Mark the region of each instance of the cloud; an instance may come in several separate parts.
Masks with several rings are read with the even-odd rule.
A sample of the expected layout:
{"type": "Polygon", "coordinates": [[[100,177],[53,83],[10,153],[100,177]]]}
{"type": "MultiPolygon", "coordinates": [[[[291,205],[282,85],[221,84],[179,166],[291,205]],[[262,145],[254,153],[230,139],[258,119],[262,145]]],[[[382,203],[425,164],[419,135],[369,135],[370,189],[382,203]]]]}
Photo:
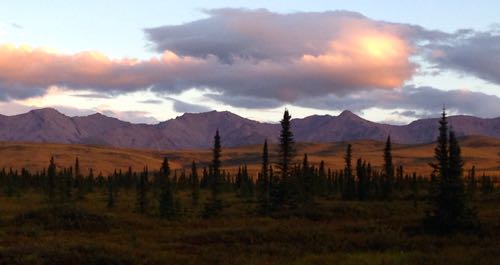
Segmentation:
{"type": "Polygon", "coordinates": [[[213,90],[228,96],[263,98],[289,103],[303,97],[330,95],[345,95],[363,90],[380,89],[393,89],[400,86],[413,75],[417,66],[409,60],[415,51],[411,39],[426,31],[414,26],[375,21],[356,13],[338,12],[279,14],[263,10],[222,9],[207,11],[208,18],[180,25],[147,29],[146,34],[161,54],[148,60],[124,59],[112,59],[100,53],[91,51],[74,54],[65,54],[23,46],[19,47],[6,45],[0,46],[0,86],[2,90],[1,99],[30,97],[43,95],[46,88],[53,85],[74,90],[90,90],[101,93],[116,94],[149,89],[154,92],[167,94],[180,92],[194,88],[213,90]]]}
{"type": "Polygon", "coordinates": [[[122,120],[128,121],[132,123],[141,124],[157,124],[159,121],[153,117],[150,116],[150,113],[143,111],[125,111],[109,110],[105,109],[107,110],[103,110],[97,111],[104,115],[122,120]]]}
{"type": "Polygon", "coordinates": [[[483,93],[465,90],[452,90],[446,91],[431,87],[423,87],[407,86],[403,88],[392,92],[384,91],[374,91],[364,92],[343,97],[333,96],[318,98],[305,99],[297,102],[297,105],[307,107],[322,109],[342,110],[347,109],[357,112],[372,108],[377,108],[389,110],[394,109],[404,109],[396,114],[416,118],[420,118],[434,116],[440,112],[443,106],[454,113],[467,114],[483,117],[496,117],[500,116],[500,98],[496,96],[483,93]]]}
{"type": "Polygon", "coordinates": [[[174,111],[182,113],[198,113],[211,111],[212,109],[208,107],[201,105],[193,104],[189,103],[176,99],[169,97],[165,98],[173,102],[173,105],[174,111]]]}
{"type": "MultiPolygon", "coordinates": [[[[22,114],[32,110],[41,109],[45,107],[26,105],[21,103],[10,101],[12,102],[0,102],[1,115],[9,115],[7,116],[22,114]]],[[[49,107],[57,110],[57,111],[62,113],[70,117],[79,116],[86,116],[95,113],[95,111],[90,109],[83,109],[74,107],[58,105],[53,106],[49,107]]]]}
{"type": "Polygon", "coordinates": [[[429,39],[437,36],[441,33],[426,30],[418,26],[377,21],[368,18],[358,13],[345,11],[311,12],[301,12],[289,14],[281,14],[262,9],[255,10],[241,9],[216,9],[214,10],[206,10],[207,18],[180,25],[171,25],[145,29],[147,36],[158,52],[170,50],[180,55],[204,58],[213,54],[222,61],[230,63],[236,58],[242,58],[252,60],[287,60],[301,57],[306,54],[314,56],[319,56],[331,49],[332,44],[345,44],[345,40],[375,36],[394,38],[419,39],[424,38],[429,39]]]}
{"type": "Polygon", "coordinates": [[[138,102],[140,103],[147,104],[161,104],[164,102],[161,100],[150,99],[146,100],[142,100],[138,102]]]}
{"type": "MultiPolygon", "coordinates": [[[[435,88],[405,86],[406,82],[419,73],[426,73],[429,69],[420,69],[413,57],[422,55],[425,60],[435,63],[439,69],[451,69],[474,75],[500,85],[500,69],[496,66],[500,60],[500,35],[497,29],[486,32],[463,30],[452,33],[428,30],[419,26],[373,20],[358,13],[342,11],[281,14],[265,10],[229,9],[206,10],[206,18],[179,25],[171,25],[145,29],[145,33],[158,55],[142,60],[128,58],[114,59],[98,52],[90,51],[73,54],[65,54],[45,49],[6,45],[0,46],[0,101],[43,96],[51,85],[64,89],[84,91],[83,97],[108,97],[138,91],[152,91],[164,97],[191,89],[214,91],[204,96],[232,106],[257,109],[278,107],[288,103],[317,108],[362,110],[375,107],[386,109],[397,108],[420,110],[412,115],[422,115],[424,110],[440,109],[443,104],[462,112],[484,116],[498,115],[498,97],[475,92],[454,90],[445,92],[435,88]]],[[[207,107],[169,98],[177,112],[201,112],[211,110],[207,107]]],[[[160,104],[156,100],[141,103],[160,104]]],[[[127,113],[130,117],[137,113],[127,113]]]]}
{"type": "Polygon", "coordinates": [[[0,115],[7,115],[9,116],[27,112],[32,109],[30,106],[23,105],[16,102],[1,102],[0,100],[0,115]]]}
{"type": "Polygon", "coordinates": [[[499,65],[500,59],[500,32],[497,28],[489,31],[462,30],[451,35],[443,41],[432,43],[426,46],[427,50],[426,58],[430,61],[437,64],[437,68],[455,70],[462,73],[471,74],[477,77],[491,82],[496,84],[500,84],[500,69],[499,65]]]}
{"type": "Polygon", "coordinates": [[[22,28],[24,27],[19,24],[16,23],[12,23],[10,24],[12,28],[19,29],[19,30],[22,29],[24,29],[22,28]]]}
{"type": "Polygon", "coordinates": [[[158,27],[144,30],[158,52],[169,50],[180,56],[187,56],[210,61],[211,69],[205,73],[197,73],[197,77],[183,80],[193,86],[215,89],[229,96],[250,96],[275,99],[285,102],[291,102],[305,96],[318,96],[330,94],[344,95],[355,91],[373,89],[392,89],[401,85],[413,75],[416,65],[409,60],[414,51],[410,39],[424,34],[425,30],[413,26],[375,21],[356,13],[343,11],[282,14],[275,13],[265,10],[227,9],[207,10],[208,18],[180,25],[158,27]]]}
{"type": "Polygon", "coordinates": [[[107,94],[99,93],[85,93],[83,94],[73,94],[71,95],[76,97],[91,98],[100,98],[102,99],[111,98],[111,96],[107,94]]]}
{"type": "Polygon", "coordinates": [[[205,94],[204,96],[229,105],[236,107],[241,107],[251,109],[275,108],[282,106],[283,104],[280,100],[265,98],[260,98],[249,96],[237,96],[221,94],[205,94]]]}
{"type": "Polygon", "coordinates": [[[173,90],[175,81],[174,76],[178,76],[180,71],[186,73],[185,66],[195,67],[198,61],[187,58],[181,58],[168,51],[157,57],[141,61],[127,58],[118,60],[109,58],[103,54],[96,52],[85,52],[74,54],[63,54],[43,49],[36,49],[26,46],[1,45],[0,50],[0,99],[17,98],[25,98],[43,95],[49,86],[57,86],[74,90],[80,89],[112,94],[117,93],[125,93],[145,89],[159,83],[166,85],[170,84],[173,90]]]}

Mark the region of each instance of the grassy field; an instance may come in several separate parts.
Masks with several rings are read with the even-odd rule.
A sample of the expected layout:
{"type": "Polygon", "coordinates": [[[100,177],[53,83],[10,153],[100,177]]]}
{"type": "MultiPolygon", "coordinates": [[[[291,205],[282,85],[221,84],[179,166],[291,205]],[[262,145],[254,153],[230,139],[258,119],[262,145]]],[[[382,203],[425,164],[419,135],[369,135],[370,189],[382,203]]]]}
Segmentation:
{"type": "MultiPolygon", "coordinates": [[[[177,195],[181,203],[181,216],[173,221],[162,220],[157,216],[158,206],[152,191],[150,195],[148,214],[136,213],[136,193],[134,189],[120,189],[117,194],[115,207],[111,210],[106,207],[106,187],[97,188],[83,199],[56,211],[45,203],[38,187],[36,192],[27,187],[9,198],[0,191],[0,264],[38,265],[81,264],[99,265],[166,264],[285,264],[289,265],[354,264],[500,264],[500,191],[485,195],[477,194],[475,200],[482,225],[480,231],[443,236],[427,233],[422,229],[421,222],[427,208],[425,201],[425,190],[420,191],[418,199],[400,193],[391,201],[345,201],[337,198],[318,197],[315,202],[296,209],[275,213],[267,218],[256,215],[256,201],[239,199],[234,192],[223,192],[223,209],[220,216],[207,220],[199,217],[208,192],[202,189],[200,205],[191,205],[188,191],[179,191],[177,195]]],[[[210,159],[210,150],[156,151],[73,145],[14,143],[1,143],[0,148],[0,166],[36,170],[46,167],[49,156],[54,156],[59,167],[71,166],[78,155],[82,169],[92,166],[96,172],[111,173],[115,168],[127,169],[129,165],[140,171],[147,164],[151,170],[158,170],[162,158],[167,155],[173,168],[185,167],[194,159],[202,165],[210,159]]],[[[483,171],[497,175],[500,157],[500,140],[481,137],[470,137],[461,140],[466,168],[476,164],[479,174],[483,171]]],[[[428,163],[432,161],[433,144],[412,146],[394,145],[393,150],[394,162],[403,164],[407,172],[415,171],[426,175],[430,170],[428,163]]],[[[342,159],[346,143],[326,144],[298,144],[299,153],[307,153],[314,164],[323,159],[330,168],[339,169],[343,164],[342,159]]],[[[223,149],[223,168],[233,170],[246,162],[254,172],[259,166],[261,145],[223,149]]],[[[381,164],[383,144],[371,141],[358,141],[353,143],[354,158],[362,157],[377,166],[381,164]]]]}
{"type": "Polygon", "coordinates": [[[254,214],[255,204],[226,194],[224,200],[226,207],[219,218],[205,220],[198,217],[200,208],[191,206],[186,194],[182,194],[184,208],[182,217],[175,221],[164,221],[154,216],[155,204],[151,205],[151,215],[141,215],[135,212],[135,192],[119,191],[116,208],[107,211],[104,191],[97,191],[88,195],[85,201],[78,203],[77,207],[55,217],[45,207],[40,196],[31,192],[19,197],[0,197],[1,216],[0,231],[0,264],[101,264],[259,264],[315,264],[500,264],[500,193],[480,198],[477,202],[483,227],[479,233],[447,236],[434,236],[422,232],[419,225],[426,205],[422,202],[405,201],[379,202],[352,202],[336,200],[323,200],[308,208],[274,217],[259,217],[254,214]]]}
{"type": "MultiPolygon", "coordinates": [[[[79,157],[82,169],[93,167],[96,174],[100,172],[106,175],[117,169],[127,170],[130,165],[139,172],[144,166],[156,169],[164,156],[168,156],[173,168],[189,167],[192,160],[202,165],[206,164],[211,158],[210,150],[155,151],[79,145],[24,143],[5,143],[0,143],[0,167],[19,169],[23,167],[33,171],[37,171],[47,167],[50,157],[54,156],[58,166],[68,167],[74,164],[75,157],[79,157]]],[[[478,174],[486,173],[492,175],[500,175],[500,139],[475,136],[461,139],[462,152],[466,163],[465,169],[476,166],[478,174]]],[[[404,166],[406,172],[417,172],[421,174],[429,174],[431,170],[428,164],[433,158],[434,143],[423,145],[393,145],[393,155],[395,164],[404,166]]],[[[306,143],[297,144],[298,160],[303,153],[308,153],[310,162],[318,164],[321,160],[325,161],[326,166],[335,169],[341,169],[343,165],[343,157],[347,142],[322,144],[306,143]]],[[[236,171],[237,167],[247,162],[250,173],[254,174],[260,167],[260,156],[262,147],[259,145],[223,149],[222,157],[224,169],[231,171],[236,171]]],[[[353,159],[361,158],[367,160],[377,169],[382,163],[382,151],[384,147],[384,143],[372,141],[353,141],[353,159]]],[[[270,146],[271,159],[276,152],[276,146],[270,146]]]]}

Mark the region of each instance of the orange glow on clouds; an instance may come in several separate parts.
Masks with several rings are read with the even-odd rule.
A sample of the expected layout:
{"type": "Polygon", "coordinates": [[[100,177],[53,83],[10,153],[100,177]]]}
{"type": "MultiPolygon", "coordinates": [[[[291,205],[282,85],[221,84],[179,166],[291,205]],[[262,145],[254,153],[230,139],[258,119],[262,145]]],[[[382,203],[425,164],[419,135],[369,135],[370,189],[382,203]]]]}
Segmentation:
{"type": "Polygon", "coordinates": [[[377,32],[368,32],[364,33],[353,33],[344,35],[343,37],[331,42],[329,50],[325,53],[317,56],[309,55],[302,56],[302,62],[310,66],[314,65],[324,67],[325,71],[329,71],[333,75],[337,75],[338,78],[346,78],[346,81],[367,87],[374,86],[384,88],[395,88],[401,86],[405,81],[411,77],[414,71],[414,65],[410,62],[409,58],[412,53],[412,48],[406,41],[393,35],[377,32]]]}
{"type": "Polygon", "coordinates": [[[90,51],[70,55],[58,53],[52,50],[34,48],[24,45],[18,47],[11,45],[0,45],[0,81],[5,85],[35,87],[48,87],[52,85],[65,86],[73,86],[79,88],[100,88],[105,87],[118,89],[123,88],[137,88],[149,86],[163,75],[170,72],[176,64],[195,64],[198,60],[188,57],[180,57],[168,51],[158,58],[155,57],[145,61],[127,58],[121,59],[111,59],[100,52],[90,51]],[[162,73],[155,72],[155,68],[162,68],[162,73]]]}
{"type": "Polygon", "coordinates": [[[202,58],[182,56],[168,50],[162,54],[147,60],[140,60],[128,58],[120,59],[111,59],[102,53],[90,51],[73,54],[61,54],[52,50],[33,48],[25,46],[0,45],[0,84],[11,89],[20,89],[47,88],[51,86],[72,89],[85,89],[105,91],[120,91],[127,92],[147,89],[153,86],[158,86],[168,92],[171,88],[178,92],[198,86],[219,89],[235,89],[234,80],[238,79],[250,89],[261,86],[258,80],[265,77],[274,87],[266,88],[279,99],[292,102],[311,89],[316,89],[319,93],[344,93],[351,90],[382,88],[391,89],[399,87],[412,76],[415,66],[409,59],[412,53],[412,47],[396,34],[370,29],[345,31],[329,43],[327,50],[318,55],[305,54],[301,57],[287,61],[267,59],[258,62],[239,58],[231,64],[222,63],[213,56],[202,58]],[[304,86],[296,86],[294,82],[286,83],[291,78],[295,80],[319,83],[321,87],[311,88],[304,86]]]}
{"type": "Polygon", "coordinates": [[[372,57],[382,59],[391,59],[403,57],[404,58],[409,55],[409,51],[408,47],[406,43],[400,39],[396,38],[392,36],[384,35],[375,36],[364,36],[359,39],[360,45],[361,50],[367,51],[365,52],[372,57]]]}

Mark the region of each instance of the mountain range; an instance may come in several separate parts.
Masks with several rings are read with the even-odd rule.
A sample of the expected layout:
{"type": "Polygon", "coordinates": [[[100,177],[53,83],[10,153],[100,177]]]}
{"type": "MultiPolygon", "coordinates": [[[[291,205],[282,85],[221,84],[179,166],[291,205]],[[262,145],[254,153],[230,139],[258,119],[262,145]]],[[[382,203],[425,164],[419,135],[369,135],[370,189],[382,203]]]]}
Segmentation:
{"type": "MultiPolygon", "coordinates": [[[[103,145],[119,147],[156,149],[155,150],[205,148],[211,147],[215,130],[219,129],[224,147],[260,144],[266,139],[276,143],[280,128],[280,124],[264,123],[244,118],[227,111],[220,112],[214,111],[202,113],[187,113],[174,119],[168,120],[154,125],[144,124],[134,124],[97,113],[87,116],[69,117],[51,108],[28,111],[27,113],[11,116],[0,115],[0,141],[10,141],[56,143],[103,145]]],[[[343,111],[339,116],[324,115],[315,115],[304,118],[292,120],[292,130],[297,142],[314,142],[319,143],[358,140],[369,140],[384,141],[390,133],[393,142],[405,144],[422,144],[434,141],[437,136],[438,118],[417,120],[406,125],[391,125],[372,122],[362,118],[349,111],[343,111]]],[[[458,136],[479,135],[500,138],[500,118],[485,119],[472,116],[459,115],[449,117],[449,123],[458,136]]]]}

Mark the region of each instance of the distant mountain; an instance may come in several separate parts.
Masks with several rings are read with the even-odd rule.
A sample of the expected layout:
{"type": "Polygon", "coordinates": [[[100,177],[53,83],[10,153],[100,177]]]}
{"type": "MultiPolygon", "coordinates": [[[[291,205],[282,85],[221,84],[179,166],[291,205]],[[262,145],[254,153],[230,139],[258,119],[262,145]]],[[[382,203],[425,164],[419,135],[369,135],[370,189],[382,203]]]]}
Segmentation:
{"type": "MultiPolygon", "coordinates": [[[[82,117],[68,117],[54,109],[46,108],[31,111],[27,113],[13,116],[6,116],[0,115],[0,141],[46,142],[51,143],[71,143],[105,145],[120,147],[158,149],[175,149],[206,148],[211,146],[215,130],[219,129],[222,137],[224,146],[237,146],[253,144],[260,144],[266,139],[274,143],[279,135],[280,124],[262,123],[244,118],[227,111],[221,112],[214,111],[196,114],[187,113],[179,117],[155,125],[137,124],[126,122],[100,114],[95,114],[82,117]]],[[[377,123],[366,120],[348,111],[344,111],[338,116],[325,115],[321,116],[316,115],[292,120],[292,127],[296,140],[300,142],[331,142],[357,140],[370,140],[383,141],[390,133],[394,142],[408,144],[430,143],[437,138],[438,119],[424,119],[415,121],[407,125],[397,126],[377,123]]],[[[480,135],[500,138],[500,118],[484,119],[471,116],[453,116],[449,118],[450,124],[459,136],[480,135]]]]}

